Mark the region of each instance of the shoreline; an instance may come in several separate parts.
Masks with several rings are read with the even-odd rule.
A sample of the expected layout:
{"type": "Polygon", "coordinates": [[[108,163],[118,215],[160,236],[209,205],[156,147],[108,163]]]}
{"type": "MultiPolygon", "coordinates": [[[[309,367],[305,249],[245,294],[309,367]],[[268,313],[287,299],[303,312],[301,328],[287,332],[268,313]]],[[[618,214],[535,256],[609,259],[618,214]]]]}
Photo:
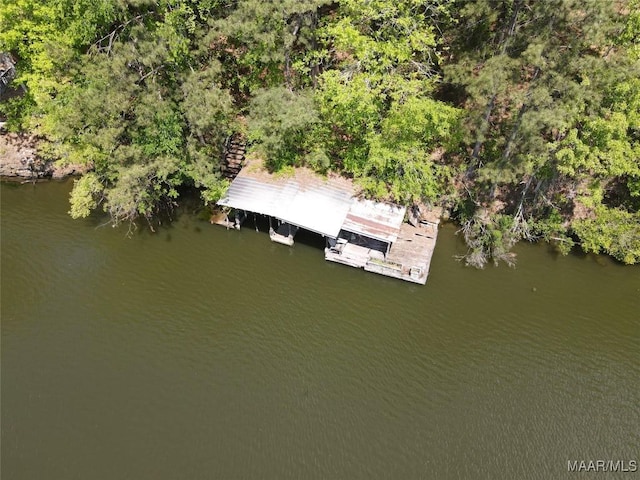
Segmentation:
{"type": "MultiPolygon", "coordinates": [[[[533,245],[550,247],[548,254],[553,256],[577,256],[582,258],[591,256],[595,258],[607,259],[622,267],[637,266],[637,264],[626,264],[617,259],[613,256],[605,252],[588,252],[584,250],[577,243],[567,255],[563,255],[555,249],[551,243],[541,238],[531,241],[522,239],[513,247],[515,248],[519,245],[533,245]]],[[[37,178],[28,178],[16,176],[4,176],[0,175],[0,183],[10,183],[18,187],[21,185],[34,184],[63,183],[71,181],[80,174],[73,174],[54,178],[50,176],[37,178]]],[[[440,226],[450,226],[456,229],[456,238],[461,230],[461,226],[459,222],[446,215],[441,218],[440,226]]],[[[182,200],[199,202],[199,197],[187,194],[182,200]]],[[[481,268],[473,267],[468,267],[479,270],[484,270],[491,266],[495,266],[493,262],[489,262],[486,266],[481,268]]],[[[518,267],[518,255],[516,251],[515,264],[509,267],[518,267]]],[[[455,256],[456,263],[458,263],[463,259],[459,256],[455,256]]],[[[508,266],[501,263],[500,266],[508,266]]],[[[269,233],[266,230],[262,233],[269,233]]],[[[604,260],[598,260],[599,263],[604,260]]],[[[189,209],[193,212],[193,208],[189,209]]]]}

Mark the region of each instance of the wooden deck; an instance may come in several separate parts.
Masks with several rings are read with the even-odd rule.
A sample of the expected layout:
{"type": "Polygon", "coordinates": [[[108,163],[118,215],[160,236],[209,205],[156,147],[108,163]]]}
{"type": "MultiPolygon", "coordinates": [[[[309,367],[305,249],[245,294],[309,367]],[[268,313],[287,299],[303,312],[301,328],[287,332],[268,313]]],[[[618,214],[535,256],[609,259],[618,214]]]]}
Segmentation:
{"type": "Polygon", "coordinates": [[[398,278],[422,284],[426,283],[431,261],[437,238],[438,228],[438,224],[428,224],[416,227],[406,223],[402,225],[398,239],[392,246],[386,258],[387,261],[397,264],[402,265],[402,272],[398,278]]]}
{"type": "Polygon", "coordinates": [[[347,243],[339,243],[333,248],[325,248],[325,259],[334,262],[358,268],[362,268],[367,271],[420,284],[425,284],[427,279],[430,265],[437,238],[438,224],[434,223],[421,224],[418,228],[404,222],[401,227],[398,238],[392,245],[386,256],[380,251],[347,243]]]}

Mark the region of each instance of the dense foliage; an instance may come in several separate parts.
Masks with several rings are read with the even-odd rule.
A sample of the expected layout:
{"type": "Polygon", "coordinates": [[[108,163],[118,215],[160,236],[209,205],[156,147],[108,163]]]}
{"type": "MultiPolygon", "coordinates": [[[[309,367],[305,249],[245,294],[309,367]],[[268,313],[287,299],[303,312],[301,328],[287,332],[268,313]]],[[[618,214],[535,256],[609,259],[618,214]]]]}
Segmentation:
{"type": "Polygon", "coordinates": [[[482,267],[488,260],[513,262],[510,248],[520,239],[546,239],[566,253],[576,242],[586,251],[605,252],[626,263],[640,263],[640,0],[339,0],[284,0],[277,2],[234,0],[7,0],[0,5],[0,48],[17,58],[18,75],[14,83],[25,87],[26,94],[0,106],[13,129],[29,130],[40,135],[40,155],[63,162],[89,163],[93,170],[74,183],[70,215],[80,218],[99,208],[108,212],[115,223],[153,217],[176,203],[182,185],[198,187],[206,204],[215,202],[227,187],[218,170],[225,140],[234,132],[242,133],[273,170],[305,164],[321,172],[333,170],[354,178],[368,195],[408,205],[419,202],[444,206],[460,224],[469,248],[467,263],[482,267]]]}

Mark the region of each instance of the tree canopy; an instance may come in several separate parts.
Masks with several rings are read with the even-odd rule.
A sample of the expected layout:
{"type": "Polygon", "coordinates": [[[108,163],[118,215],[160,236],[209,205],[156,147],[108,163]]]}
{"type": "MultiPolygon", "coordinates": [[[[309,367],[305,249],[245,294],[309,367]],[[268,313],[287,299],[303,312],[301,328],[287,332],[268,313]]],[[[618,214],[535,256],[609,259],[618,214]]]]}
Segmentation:
{"type": "Polygon", "coordinates": [[[355,179],[369,196],[406,205],[422,202],[445,207],[459,224],[469,247],[467,262],[482,267],[488,260],[513,262],[510,248],[519,240],[547,239],[565,253],[578,244],[585,251],[608,253],[624,263],[640,263],[640,0],[606,2],[595,0],[315,0],[268,2],[253,0],[7,0],[0,5],[0,51],[10,53],[18,63],[14,85],[23,86],[26,93],[0,105],[11,129],[29,131],[39,136],[39,154],[54,161],[90,164],[91,171],[76,181],[71,197],[71,216],[83,217],[98,209],[106,211],[114,223],[153,219],[178,202],[182,186],[199,188],[204,204],[215,203],[229,183],[220,176],[220,164],[226,139],[240,132],[272,170],[305,164],[321,172],[332,170],[355,179]]]}

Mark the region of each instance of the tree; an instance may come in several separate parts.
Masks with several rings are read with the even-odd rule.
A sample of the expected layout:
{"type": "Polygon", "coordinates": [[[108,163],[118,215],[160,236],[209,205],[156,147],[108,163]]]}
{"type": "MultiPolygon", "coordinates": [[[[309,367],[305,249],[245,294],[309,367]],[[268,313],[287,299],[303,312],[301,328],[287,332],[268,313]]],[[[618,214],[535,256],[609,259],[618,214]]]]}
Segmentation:
{"type": "Polygon", "coordinates": [[[327,24],[322,30],[333,67],[321,74],[316,99],[321,116],[321,124],[312,134],[322,142],[323,149],[336,167],[357,178],[371,196],[406,203],[424,200],[433,201],[447,189],[446,185],[451,176],[451,169],[433,161],[434,152],[454,147],[459,117],[455,109],[431,98],[438,80],[439,44],[435,34],[439,24],[448,20],[446,2],[388,1],[347,0],[340,4],[337,21],[327,24]]]}
{"type": "Polygon", "coordinates": [[[597,206],[595,218],[581,219],[572,222],[572,228],[574,232],[580,239],[582,248],[586,251],[595,253],[606,252],[623,263],[631,264],[640,262],[640,216],[639,212],[631,213],[619,208],[609,208],[602,206],[597,206]]]}
{"type": "Polygon", "coordinates": [[[304,62],[305,49],[316,45],[315,31],[318,19],[318,9],[332,2],[328,0],[288,0],[276,2],[265,2],[257,0],[240,0],[226,16],[215,21],[206,38],[206,42],[215,46],[227,73],[227,86],[245,96],[249,96],[261,88],[275,87],[284,83],[290,88],[308,83],[302,78],[297,78],[293,66],[298,62],[304,62]]]}
{"type": "Polygon", "coordinates": [[[202,197],[206,204],[214,204],[223,194],[228,182],[220,178],[218,160],[222,157],[224,140],[240,128],[236,119],[236,108],[230,92],[222,87],[221,66],[217,60],[211,59],[203,70],[190,72],[181,86],[182,96],[180,107],[187,123],[186,156],[189,160],[183,172],[192,180],[195,187],[200,188],[202,197]]]}
{"type": "Polygon", "coordinates": [[[294,93],[284,87],[276,87],[257,91],[249,106],[248,128],[249,134],[249,141],[257,143],[255,149],[260,151],[271,169],[277,170],[287,165],[300,164],[305,153],[304,134],[318,119],[312,100],[309,95],[304,92],[294,93]]]}
{"type": "Polygon", "coordinates": [[[535,238],[534,224],[546,216],[559,214],[564,217],[565,229],[570,223],[578,186],[584,181],[580,169],[589,176],[600,175],[593,167],[601,165],[600,174],[608,181],[621,175],[636,176],[637,153],[629,140],[626,115],[609,112],[607,94],[617,85],[625,84],[638,75],[637,67],[617,38],[625,23],[624,7],[610,2],[562,0],[535,2],[524,0],[507,0],[500,2],[478,0],[461,4],[459,23],[464,27],[452,35],[456,61],[445,68],[447,81],[464,87],[468,109],[467,167],[464,180],[475,209],[460,208],[461,220],[472,218],[475,210],[490,213],[474,216],[490,222],[492,215],[511,215],[510,232],[518,238],[535,238]],[[579,140],[588,137],[588,146],[579,140]],[[472,44],[482,46],[474,51],[472,44]]]}
{"type": "Polygon", "coordinates": [[[82,48],[91,43],[101,30],[107,27],[124,13],[121,4],[113,0],[7,0],[0,4],[0,51],[9,51],[19,60],[17,64],[17,76],[13,83],[26,87],[25,95],[13,99],[5,105],[0,105],[3,112],[8,115],[10,125],[15,129],[28,127],[30,114],[43,102],[53,96],[69,82],[69,77],[66,73],[78,59],[82,48]]]}
{"type": "Polygon", "coordinates": [[[215,201],[222,194],[226,183],[219,175],[219,163],[225,138],[235,130],[235,109],[231,95],[221,87],[220,65],[209,53],[191,45],[201,34],[197,26],[184,28],[175,18],[196,21],[199,17],[197,6],[204,3],[169,2],[166,11],[153,11],[146,15],[137,15],[97,42],[70,73],[74,81],[43,103],[39,131],[45,138],[42,152],[49,157],[75,163],[91,163],[95,172],[75,184],[72,194],[72,215],[86,216],[92,208],[102,207],[116,224],[146,217],[150,225],[159,212],[173,208],[179,195],[179,186],[191,184],[200,188],[205,202],[215,201]]]}
{"type": "Polygon", "coordinates": [[[423,201],[435,203],[446,193],[450,191],[453,170],[450,166],[436,162],[434,156],[442,155],[442,151],[457,143],[459,110],[429,98],[419,98],[413,97],[401,103],[394,102],[387,116],[382,122],[379,133],[374,133],[367,138],[369,150],[368,159],[362,173],[366,189],[375,196],[386,198],[402,204],[410,204],[423,201]]]}

